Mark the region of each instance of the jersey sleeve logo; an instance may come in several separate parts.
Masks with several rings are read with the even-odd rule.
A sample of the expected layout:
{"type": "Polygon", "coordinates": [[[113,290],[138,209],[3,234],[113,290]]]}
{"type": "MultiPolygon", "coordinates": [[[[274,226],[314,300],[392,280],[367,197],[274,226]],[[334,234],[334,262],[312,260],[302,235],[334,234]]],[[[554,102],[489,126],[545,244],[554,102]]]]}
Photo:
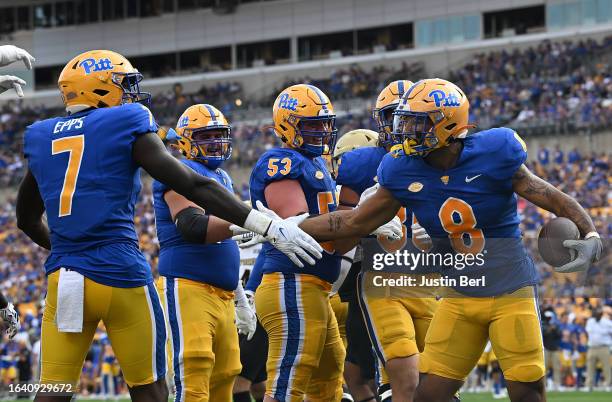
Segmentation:
{"type": "Polygon", "coordinates": [[[110,59],[108,58],[104,58],[97,60],[91,58],[87,58],[80,62],[78,66],[84,69],[86,75],[87,75],[93,72],[103,71],[108,70],[112,70],[114,67],[110,59]]]}

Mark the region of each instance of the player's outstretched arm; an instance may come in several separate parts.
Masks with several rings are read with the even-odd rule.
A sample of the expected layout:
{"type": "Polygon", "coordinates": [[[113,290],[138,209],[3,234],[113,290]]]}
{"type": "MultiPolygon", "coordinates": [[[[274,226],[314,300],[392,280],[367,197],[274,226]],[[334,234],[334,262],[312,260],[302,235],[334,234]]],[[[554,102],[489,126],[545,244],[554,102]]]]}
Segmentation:
{"type": "Polygon", "coordinates": [[[299,262],[298,256],[312,266],[315,262],[313,256],[318,259],[322,257],[322,248],[315,240],[299,229],[296,222],[288,220],[273,219],[258,211],[253,210],[241,201],[216,181],[203,177],[178,161],[168,153],[161,140],[155,133],[148,133],[138,137],[133,146],[133,160],[146,170],[152,177],[168,186],[179,194],[192,201],[209,213],[248,230],[262,235],[268,241],[294,261],[299,262]]]}
{"type": "Polygon", "coordinates": [[[392,220],[402,205],[386,188],[380,187],[376,192],[362,203],[356,208],[351,210],[340,210],[308,219],[300,224],[300,228],[315,238],[320,241],[326,241],[344,238],[359,237],[363,237],[368,235],[381,226],[392,220]]]}
{"type": "Polygon", "coordinates": [[[597,231],[589,215],[584,209],[575,199],[564,193],[546,181],[535,175],[523,164],[515,173],[512,179],[513,191],[534,204],[554,214],[559,217],[564,217],[569,219],[576,224],[582,236],[597,231]]]}
{"type": "Polygon", "coordinates": [[[17,226],[21,230],[37,244],[46,249],[50,250],[51,246],[49,230],[43,219],[45,208],[35,177],[28,168],[25,176],[20,185],[18,192],[16,208],[17,226]]]}
{"type": "Polygon", "coordinates": [[[535,175],[523,164],[515,173],[512,179],[513,190],[519,195],[536,205],[553,213],[559,217],[566,217],[576,224],[583,238],[582,240],[567,240],[563,242],[564,247],[576,251],[576,257],[565,265],[555,268],[556,272],[567,273],[588,270],[592,263],[599,260],[603,246],[595,227],[589,215],[576,200],[535,175]]]}
{"type": "Polygon", "coordinates": [[[168,153],[161,140],[156,134],[150,133],[138,137],[133,146],[133,159],[154,178],[171,188],[179,194],[192,201],[211,214],[228,221],[243,226],[251,209],[239,200],[226,189],[215,181],[200,175],[181,163],[168,153]]]}

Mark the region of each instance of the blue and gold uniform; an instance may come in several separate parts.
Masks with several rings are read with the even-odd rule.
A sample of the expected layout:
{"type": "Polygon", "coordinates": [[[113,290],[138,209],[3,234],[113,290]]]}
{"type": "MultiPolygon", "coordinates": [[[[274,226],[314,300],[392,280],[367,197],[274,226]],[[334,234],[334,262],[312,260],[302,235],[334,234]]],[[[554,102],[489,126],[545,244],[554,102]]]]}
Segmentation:
{"type": "MultiPolygon", "coordinates": [[[[323,256],[314,266],[297,267],[283,254],[268,244],[264,244],[261,252],[265,257],[262,268],[263,278],[256,292],[255,303],[259,320],[268,333],[269,339],[267,394],[280,401],[301,401],[305,394],[313,401],[337,400],[342,391],[342,367],[344,359],[344,350],[337,323],[329,301],[331,285],[339,275],[341,256],[335,255],[331,245],[325,244],[323,256]]],[[[290,148],[276,148],[266,152],[258,161],[250,178],[251,200],[254,206],[257,199],[267,206],[264,191],[267,184],[282,180],[297,180],[303,188],[310,214],[322,214],[336,210],[337,202],[335,183],[328,171],[324,159],[319,157],[312,158],[290,148]]]]}
{"type": "MultiPolygon", "coordinates": [[[[410,356],[423,351],[425,336],[438,303],[434,294],[435,288],[408,289],[411,291],[389,287],[383,288],[373,286],[373,277],[382,273],[373,271],[371,266],[365,266],[369,263],[365,258],[362,262],[362,271],[358,280],[358,291],[359,303],[374,350],[383,367],[388,360],[410,356]]],[[[376,184],[378,166],[387,152],[383,147],[364,147],[342,154],[336,179],[338,184],[348,187],[359,195],[368,188],[376,184]]],[[[403,225],[404,237],[398,241],[391,242],[386,239],[370,237],[362,239],[361,243],[364,256],[371,257],[375,254],[400,252],[419,253],[423,245],[418,242],[416,238],[408,239],[411,234],[410,226],[417,218],[403,206],[398,213],[403,225]]],[[[419,267],[413,272],[415,276],[431,274],[426,268],[419,267]]],[[[381,380],[383,384],[388,383],[386,372],[382,369],[381,380]]],[[[394,273],[384,273],[385,277],[392,277],[394,273]]]]}
{"type": "Polygon", "coordinates": [[[35,123],[26,129],[24,150],[31,171],[36,179],[46,209],[52,247],[45,266],[48,277],[48,289],[42,327],[42,382],[76,383],[86,354],[100,320],[104,322],[117,357],[122,367],[126,382],[131,386],[148,384],[164,377],[166,372],[165,351],[166,332],[162,310],[149,267],[139,249],[134,224],[134,206],[141,187],[139,167],[132,161],[132,145],[139,135],[156,131],[157,126],[149,110],[140,104],[125,104],[120,106],[86,110],[63,117],[52,118],[35,123]],[[83,330],[79,333],[59,332],[55,322],[60,267],[79,272],[85,277],[83,330]]]}
{"type": "MultiPolygon", "coordinates": [[[[230,239],[208,244],[189,242],[184,239],[174,222],[168,205],[164,197],[170,188],[158,181],[154,181],[153,188],[157,233],[160,244],[158,270],[161,275],[158,286],[166,311],[170,327],[169,359],[172,363],[177,402],[231,400],[232,388],[235,377],[241,370],[237,329],[235,325],[234,290],[238,286],[240,258],[237,243],[230,239]]],[[[216,139],[198,141],[191,136],[198,132],[205,137],[207,130],[230,130],[224,115],[211,105],[192,105],[183,113],[177,126],[177,132],[186,147],[201,147],[196,153],[184,152],[190,159],[182,159],[182,163],[199,174],[216,181],[233,193],[232,181],[228,174],[219,167],[221,160],[210,157],[210,147],[216,139]]]]}
{"type": "Polygon", "coordinates": [[[460,271],[453,266],[443,271],[443,276],[451,280],[447,283],[453,288],[440,304],[428,331],[421,369],[425,372],[462,381],[475,365],[489,337],[504,374],[508,380],[526,382],[536,381],[544,375],[544,361],[535,286],[538,280],[535,267],[521,240],[516,196],[512,189],[511,178],[527,157],[525,144],[512,129],[496,128],[473,134],[463,139],[463,149],[455,166],[446,171],[435,170],[419,156],[406,157],[404,149],[385,156],[378,170],[379,183],[404,205],[410,207],[419,218],[419,222],[434,240],[436,252],[448,251],[457,255],[472,255],[473,264],[460,271]],[[484,278],[484,282],[467,284],[460,281],[462,277],[469,279],[484,278]]]}

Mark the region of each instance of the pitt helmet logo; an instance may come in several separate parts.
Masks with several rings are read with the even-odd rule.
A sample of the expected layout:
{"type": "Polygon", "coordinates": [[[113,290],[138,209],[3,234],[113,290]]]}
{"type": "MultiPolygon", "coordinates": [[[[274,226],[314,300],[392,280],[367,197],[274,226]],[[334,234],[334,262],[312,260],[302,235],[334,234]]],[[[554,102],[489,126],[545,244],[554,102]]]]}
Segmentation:
{"type": "Polygon", "coordinates": [[[87,58],[80,62],[78,66],[84,69],[86,75],[91,74],[89,73],[108,70],[112,70],[114,67],[110,59],[108,58],[104,58],[97,60],[91,58],[87,58]]]}
{"type": "Polygon", "coordinates": [[[182,128],[187,126],[189,122],[189,120],[188,116],[185,116],[181,118],[178,124],[178,128],[182,128]]]}
{"type": "Polygon", "coordinates": [[[411,192],[416,192],[414,193],[421,191],[423,188],[423,184],[419,182],[414,182],[409,185],[408,190],[411,192]]]}
{"type": "Polygon", "coordinates": [[[451,93],[447,94],[441,90],[437,89],[432,91],[427,96],[432,97],[435,103],[436,107],[442,107],[440,106],[451,107],[459,107],[460,103],[458,97],[455,93],[451,93]]]}
{"type": "Polygon", "coordinates": [[[286,110],[296,111],[298,103],[298,102],[297,98],[294,98],[290,97],[288,93],[284,93],[280,96],[279,101],[279,108],[288,109],[286,110]]]}

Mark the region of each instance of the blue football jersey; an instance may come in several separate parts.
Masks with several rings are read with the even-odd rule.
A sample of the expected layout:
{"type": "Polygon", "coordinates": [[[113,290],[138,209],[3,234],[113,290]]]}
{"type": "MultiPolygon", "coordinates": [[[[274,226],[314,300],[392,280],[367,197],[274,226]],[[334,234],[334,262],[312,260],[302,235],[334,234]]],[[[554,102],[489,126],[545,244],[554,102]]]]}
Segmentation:
{"type": "MultiPolygon", "coordinates": [[[[159,181],[154,181],[153,188],[157,234],[160,244],[158,270],[160,274],[169,277],[179,277],[203,282],[227,290],[234,290],[238,284],[240,260],[239,250],[235,241],[228,239],[212,244],[201,244],[191,243],[184,240],[173,221],[168,205],[164,199],[164,194],[171,189],[159,181]]],[[[214,180],[233,192],[232,183],[228,174],[221,169],[212,170],[198,162],[184,159],[180,161],[201,175],[214,180]]]]}
{"type": "Polygon", "coordinates": [[[152,281],[150,269],[138,247],[138,241],[134,226],[134,207],[141,188],[139,167],[132,160],[132,145],[139,135],[157,131],[157,126],[149,110],[140,104],[126,104],[121,106],[88,110],[65,117],[52,118],[35,123],[28,127],[25,134],[24,153],[28,160],[29,168],[36,179],[46,209],[51,238],[52,249],[45,266],[47,274],[61,267],[70,268],[99,283],[119,287],[143,286],[152,281]]]}
{"type": "MultiPolygon", "coordinates": [[[[267,207],[264,191],[266,186],[272,182],[289,179],[299,181],[305,195],[308,207],[308,212],[312,214],[322,214],[337,210],[337,197],[335,183],[327,169],[325,161],[320,157],[311,159],[294,150],[286,148],[275,148],[263,154],[255,165],[250,178],[251,201],[254,207],[258,199],[267,207]]],[[[311,274],[331,283],[338,279],[341,257],[335,254],[329,245],[324,245],[325,251],[322,258],[313,266],[305,264],[304,268],[300,268],[295,265],[282,253],[268,243],[264,243],[261,253],[265,254],[263,273],[276,272],[311,274]]]]}
{"type": "MultiPolygon", "coordinates": [[[[376,184],[378,180],[377,175],[378,168],[387,151],[381,147],[363,147],[346,153],[341,156],[336,181],[337,185],[346,186],[360,195],[368,188],[376,184]]],[[[403,238],[394,242],[382,237],[376,238],[372,236],[362,239],[361,244],[363,252],[362,270],[371,270],[374,254],[402,252],[416,253],[425,247],[418,239],[412,237],[411,224],[417,220],[413,213],[403,206],[398,215],[403,224],[403,238]]],[[[415,266],[409,273],[429,273],[433,271],[432,267],[415,266]]],[[[384,269],[391,272],[396,269],[393,265],[387,264],[384,269]]],[[[403,272],[407,272],[401,268],[396,268],[403,272]]]]}
{"type": "Polygon", "coordinates": [[[262,280],[263,274],[263,267],[265,259],[265,254],[260,252],[254,264],[244,289],[254,292],[256,291],[262,280]]]}
{"type": "Polygon", "coordinates": [[[406,157],[401,151],[386,155],[378,170],[379,183],[388,190],[404,205],[412,209],[420,223],[434,240],[437,252],[448,251],[455,254],[481,255],[477,263],[472,258],[469,267],[462,266],[449,267],[442,265],[443,273],[449,277],[486,278],[486,286],[456,286],[455,289],[469,296],[493,296],[511,292],[524,286],[537,284],[538,278],[533,261],[522,243],[517,210],[517,198],[512,188],[512,176],[525,161],[527,156],[525,144],[513,130],[506,128],[494,128],[477,133],[464,139],[464,147],[456,165],[445,172],[431,167],[421,157],[406,157]]]}
{"type": "Polygon", "coordinates": [[[368,188],[376,184],[377,180],[376,176],[378,167],[383,158],[388,153],[383,147],[363,147],[345,153],[341,156],[336,177],[336,183],[342,186],[346,186],[360,195],[368,188]]]}

